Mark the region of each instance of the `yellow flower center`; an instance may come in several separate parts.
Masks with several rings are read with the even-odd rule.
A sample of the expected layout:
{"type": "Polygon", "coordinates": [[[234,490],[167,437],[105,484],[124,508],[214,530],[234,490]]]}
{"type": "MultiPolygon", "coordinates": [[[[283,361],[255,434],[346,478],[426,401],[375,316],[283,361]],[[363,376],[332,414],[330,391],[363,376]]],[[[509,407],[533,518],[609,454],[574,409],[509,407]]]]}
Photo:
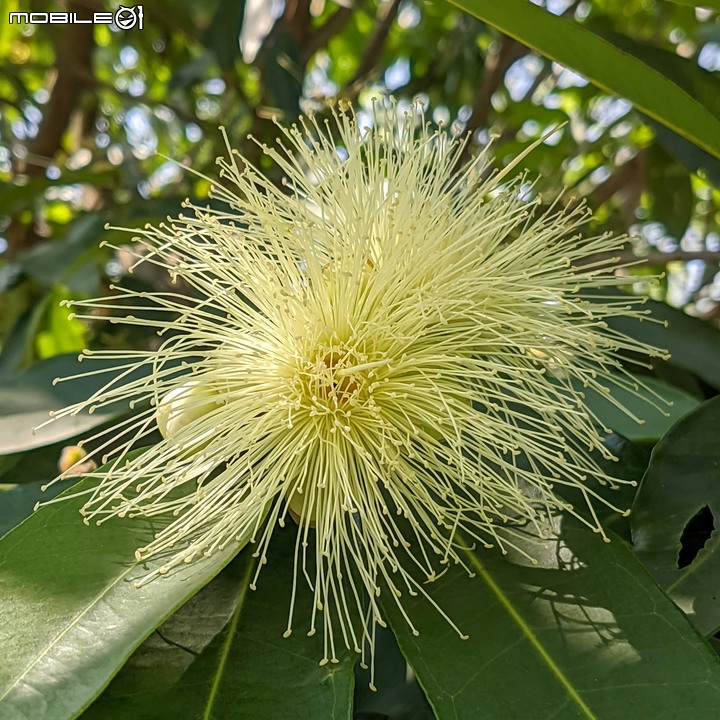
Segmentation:
{"type": "Polygon", "coordinates": [[[390,360],[380,357],[379,353],[368,353],[347,343],[325,343],[321,342],[308,347],[292,368],[286,401],[297,410],[304,410],[312,417],[323,415],[347,419],[356,408],[373,408],[373,392],[379,385],[378,371],[389,365],[390,360]]]}

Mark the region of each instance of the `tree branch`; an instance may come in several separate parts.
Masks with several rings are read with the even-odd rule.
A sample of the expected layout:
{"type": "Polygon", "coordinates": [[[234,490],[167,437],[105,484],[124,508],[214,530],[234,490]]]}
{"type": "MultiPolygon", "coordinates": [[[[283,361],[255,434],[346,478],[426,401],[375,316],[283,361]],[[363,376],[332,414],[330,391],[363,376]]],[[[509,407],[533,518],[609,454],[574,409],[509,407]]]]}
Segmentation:
{"type": "MultiPolygon", "coordinates": [[[[475,94],[472,106],[472,111],[465,130],[466,134],[470,136],[474,135],[477,130],[487,125],[491,107],[492,96],[501,85],[510,66],[529,51],[524,45],[506,35],[501,35],[499,41],[488,52],[486,56],[482,75],[475,94]]],[[[465,145],[456,165],[456,169],[463,165],[468,159],[472,151],[471,144],[469,140],[465,145]]]]}
{"type": "Polygon", "coordinates": [[[342,31],[352,17],[353,13],[365,3],[361,2],[356,3],[355,7],[341,7],[322,25],[313,33],[309,36],[303,49],[303,58],[306,63],[314,53],[328,44],[331,39],[342,31]]]}
{"type": "Polygon", "coordinates": [[[711,263],[720,263],[720,252],[707,250],[693,251],[685,251],[681,250],[666,252],[653,250],[642,255],[638,255],[631,251],[600,253],[590,255],[577,262],[577,266],[590,265],[613,267],[631,263],[654,265],[665,265],[671,262],[688,262],[692,260],[701,260],[711,263]]]}
{"type": "Polygon", "coordinates": [[[364,52],[361,58],[355,74],[349,84],[351,86],[358,84],[365,81],[375,67],[379,59],[393,23],[399,10],[400,0],[390,0],[392,1],[380,6],[377,17],[379,24],[374,34],[364,52]]]}
{"type": "Polygon", "coordinates": [[[605,181],[593,189],[587,197],[588,204],[593,208],[597,208],[612,198],[615,194],[629,185],[633,184],[644,171],[645,155],[645,151],[641,150],[631,159],[616,169],[614,173],[605,181]]]}
{"type": "MultiPolygon", "coordinates": [[[[91,71],[91,64],[94,47],[93,24],[72,24],[67,26],[64,39],[57,52],[55,67],[55,76],[50,97],[44,111],[37,135],[30,146],[27,158],[16,168],[18,172],[34,177],[41,177],[61,147],[63,137],[78,106],[82,93],[87,86],[87,76],[91,71]]],[[[7,257],[12,260],[23,250],[33,245],[36,239],[32,223],[23,226],[16,216],[12,221],[6,235],[8,243],[7,257]]],[[[84,4],[72,1],[66,6],[69,11],[77,13],[79,18],[83,16],[84,4]]]]}
{"type": "Polygon", "coordinates": [[[487,124],[491,105],[492,96],[501,85],[508,70],[514,62],[529,52],[528,48],[509,36],[502,35],[496,47],[487,53],[482,76],[475,95],[472,107],[472,113],[468,123],[467,129],[472,133],[487,124]]]}
{"type": "MultiPolygon", "coordinates": [[[[76,108],[81,95],[86,86],[86,79],[91,70],[92,53],[94,49],[93,26],[89,24],[72,24],[67,26],[64,41],[58,51],[56,63],[56,78],[39,127],[38,133],[31,146],[31,158],[27,161],[25,171],[28,175],[37,176],[42,174],[61,146],[62,137],[69,125],[73,112],[76,108]],[[32,157],[43,159],[37,163],[32,157]]],[[[84,7],[81,3],[69,2],[67,10],[77,12],[80,17],[84,7]]]]}

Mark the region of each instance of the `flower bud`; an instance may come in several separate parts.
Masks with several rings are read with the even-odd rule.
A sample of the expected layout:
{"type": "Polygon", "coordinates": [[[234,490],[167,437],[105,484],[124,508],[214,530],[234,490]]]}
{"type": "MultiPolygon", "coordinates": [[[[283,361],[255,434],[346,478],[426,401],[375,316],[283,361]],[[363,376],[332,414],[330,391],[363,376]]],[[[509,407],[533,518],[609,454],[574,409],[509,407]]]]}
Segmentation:
{"type": "Polygon", "coordinates": [[[57,466],[59,472],[66,475],[79,475],[87,472],[91,472],[97,468],[97,464],[91,459],[84,462],[80,462],[87,456],[87,452],[81,447],[77,445],[63,447],[57,466]]]}
{"type": "Polygon", "coordinates": [[[181,430],[222,404],[215,391],[201,384],[197,381],[190,381],[168,392],[160,401],[156,413],[157,426],[164,438],[176,436],[181,430]]]}
{"type": "MultiPolygon", "coordinates": [[[[305,493],[294,492],[287,501],[288,512],[295,522],[299,525],[308,524],[310,528],[315,528],[317,510],[315,506],[315,502],[311,503],[309,498],[306,497],[309,492],[309,488],[305,493]]],[[[316,489],[316,493],[320,491],[316,489]]]]}

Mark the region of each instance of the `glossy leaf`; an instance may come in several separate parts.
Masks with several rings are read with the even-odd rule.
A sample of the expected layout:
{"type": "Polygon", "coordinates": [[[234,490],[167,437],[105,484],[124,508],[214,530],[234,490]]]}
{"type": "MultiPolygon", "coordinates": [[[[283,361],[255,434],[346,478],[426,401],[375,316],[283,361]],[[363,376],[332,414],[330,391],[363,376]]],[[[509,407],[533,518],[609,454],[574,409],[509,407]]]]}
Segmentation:
{"type": "Polygon", "coordinates": [[[5,491],[0,495],[0,538],[32,513],[36,503],[40,501],[46,501],[51,499],[78,480],[71,479],[63,482],[57,483],[43,492],[41,482],[28,483],[5,491]]]}
{"type": "Polygon", "coordinates": [[[245,0],[221,0],[217,7],[212,22],[205,32],[204,43],[215,55],[220,66],[223,70],[232,70],[235,62],[240,56],[240,39],[245,13],[245,0]]]}
{"type": "MultiPolygon", "coordinates": [[[[352,717],[352,702],[354,653],[342,651],[337,664],[318,665],[323,653],[322,632],[309,639],[299,626],[289,638],[282,637],[286,628],[293,568],[294,529],[276,530],[256,591],[249,589],[258,563],[247,550],[224,570],[210,585],[184,606],[138,649],[104,693],[83,716],[83,720],[171,720],[179,718],[222,718],[226,720],[271,720],[331,718],[339,720],[352,717]]],[[[312,597],[301,582],[295,605],[303,616],[312,607],[312,597]]]]}
{"type": "Polygon", "coordinates": [[[526,0],[453,0],[454,4],[545,56],[573,69],[607,92],[624,97],[645,113],[716,156],[720,156],[720,84],[708,73],[690,61],[656,49],[643,46],[627,38],[602,34],[576,22],[553,14],[526,0]]]}
{"type": "Polygon", "coordinates": [[[377,686],[374,690],[369,687],[369,668],[362,668],[360,664],[356,664],[356,683],[354,699],[354,711],[356,720],[376,720],[380,718],[390,718],[394,720],[435,720],[435,715],[399,648],[396,640],[390,629],[376,628],[376,638],[375,671],[377,686]]]}
{"type": "MultiPolygon", "coordinates": [[[[82,498],[74,498],[42,508],[0,540],[0,716],[5,720],[63,720],[76,717],[102,689],[127,659],[128,655],[172,612],[208,582],[229,561],[248,540],[242,539],[213,554],[210,558],[194,563],[138,589],[134,583],[163,561],[159,559],[147,564],[135,561],[134,550],[148,542],[161,523],[138,519],[116,519],[101,526],[83,524],[79,514],[82,498]]],[[[93,480],[86,480],[74,490],[85,488],[93,480]]]]}
{"type": "Polygon", "coordinates": [[[652,128],[656,138],[656,142],[663,146],[666,151],[693,173],[704,171],[713,184],[720,185],[720,160],[715,156],[705,151],[673,131],[649,117],[644,116],[644,121],[652,128]]]}
{"type": "Polygon", "coordinates": [[[300,48],[292,32],[277,31],[271,43],[264,45],[260,54],[263,71],[267,81],[273,103],[284,115],[285,121],[289,122],[297,116],[299,109],[299,103],[302,93],[302,83],[298,81],[302,71],[302,61],[300,55],[300,48]]]}
{"type": "MultiPolygon", "coordinates": [[[[58,474],[58,464],[61,458],[63,449],[69,445],[77,445],[86,437],[84,433],[77,436],[63,439],[59,442],[37,448],[24,452],[6,455],[0,455],[0,483],[17,485],[47,482],[58,474]]],[[[162,439],[160,432],[156,430],[134,441],[122,439],[130,443],[128,448],[131,452],[145,446],[155,444],[162,439]]],[[[93,432],[102,432],[113,427],[116,421],[110,420],[107,425],[95,428],[93,432]]]]}
{"type": "MultiPolygon", "coordinates": [[[[605,437],[603,443],[613,456],[614,460],[605,458],[596,450],[592,456],[606,476],[625,481],[614,486],[607,484],[596,488],[598,494],[607,504],[600,502],[594,503],[593,512],[603,527],[629,542],[631,537],[629,518],[617,510],[625,511],[631,508],[639,485],[649,462],[649,451],[618,434],[612,434],[605,437]]],[[[590,522],[594,521],[580,489],[569,486],[558,490],[566,500],[574,505],[578,512],[590,522]]]]}
{"type": "MultiPolygon", "coordinates": [[[[128,412],[127,403],[118,403],[101,408],[93,414],[87,412],[71,417],[62,418],[39,430],[34,435],[32,429],[48,420],[50,412],[88,398],[113,378],[112,370],[125,361],[98,360],[78,362],[77,353],[54,356],[38,363],[18,375],[0,382],[0,455],[20,452],[50,444],[72,437],[128,412]],[[58,377],[67,377],[105,367],[109,372],[63,382],[53,385],[53,380],[58,377]]],[[[142,370],[134,371],[133,378],[138,377],[142,370]]]]}
{"type": "MultiPolygon", "coordinates": [[[[30,363],[34,354],[34,340],[40,328],[52,297],[50,293],[45,293],[40,300],[26,310],[16,321],[5,339],[0,350],[0,383],[14,377],[16,373],[30,363]]],[[[0,403],[0,413],[4,406],[0,403]]]]}
{"type": "Polygon", "coordinates": [[[689,224],[694,204],[694,195],[692,189],[690,176],[686,168],[672,158],[662,145],[656,142],[649,147],[646,160],[647,186],[653,197],[653,217],[664,225],[669,234],[678,240],[682,238],[689,224]]]}
{"type": "MultiPolygon", "coordinates": [[[[661,302],[648,300],[643,309],[648,313],[643,320],[618,316],[607,317],[606,321],[611,328],[653,346],[665,349],[670,353],[670,363],[692,372],[712,386],[720,389],[720,364],[717,360],[720,355],[720,331],[712,325],[661,302]]],[[[584,290],[583,295],[592,302],[594,296],[600,295],[607,297],[613,293],[607,292],[595,292],[584,290]]],[[[620,300],[628,295],[617,291],[613,296],[620,300]]]]}
{"type": "Polygon", "coordinates": [[[105,187],[112,184],[117,176],[117,172],[114,168],[106,169],[94,167],[72,171],[66,170],[58,179],[41,178],[37,177],[29,179],[21,175],[22,182],[4,183],[0,186],[0,207],[2,207],[3,214],[12,215],[32,206],[50,188],[81,183],[87,183],[97,187],[105,187]]]}
{"type": "Polygon", "coordinates": [[[398,641],[440,719],[533,717],[557,720],[625,720],[629,717],[675,720],[679,707],[689,717],[711,717],[720,703],[720,661],[674,605],[663,594],[625,544],[617,539],[608,544],[573,521],[563,520],[557,536],[544,541],[528,534],[521,547],[538,562],[536,566],[514,550],[506,557],[496,551],[480,549],[466,555],[475,578],[454,566],[438,581],[424,587],[470,639],[461,641],[423,597],[403,597],[403,604],[421,634],[414,636],[388,596],[381,596],[398,641]]]}
{"type": "Polygon", "coordinates": [[[673,424],[696,407],[700,401],[686,392],[651,377],[638,378],[638,387],[633,390],[627,389],[621,381],[617,384],[608,383],[608,397],[590,389],[583,389],[586,404],[605,427],[633,441],[656,441],[665,434],[673,424]],[[638,422],[619,408],[615,403],[621,405],[642,422],[638,422]]]}
{"type": "Polygon", "coordinates": [[[720,628],[720,531],[720,445],[717,438],[720,425],[720,396],[708,401],[677,424],[654,448],[649,466],[636,498],[631,519],[632,534],[635,551],[661,585],[703,633],[710,634],[720,628]],[[710,515],[705,544],[686,566],[679,568],[683,535],[690,522],[706,508],[710,515]]]}
{"type": "Polygon", "coordinates": [[[62,282],[78,292],[98,292],[97,279],[86,267],[90,256],[96,251],[104,232],[105,219],[98,213],[88,213],[72,224],[61,239],[37,244],[22,254],[18,262],[26,274],[44,285],[50,286],[54,283],[62,282]]]}

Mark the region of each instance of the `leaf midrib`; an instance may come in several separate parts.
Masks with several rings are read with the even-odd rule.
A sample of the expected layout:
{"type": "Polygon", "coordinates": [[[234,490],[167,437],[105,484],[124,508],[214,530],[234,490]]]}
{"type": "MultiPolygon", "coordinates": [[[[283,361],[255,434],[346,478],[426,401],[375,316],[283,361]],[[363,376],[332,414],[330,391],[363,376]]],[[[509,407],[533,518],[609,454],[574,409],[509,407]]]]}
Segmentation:
{"type": "Polygon", "coordinates": [[[250,586],[250,579],[257,563],[250,560],[248,564],[240,585],[237,604],[230,619],[227,635],[221,651],[217,669],[214,675],[202,717],[202,720],[211,720],[211,714],[222,680],[231,648],[237,634],[237,629],[250,586]]]}
{"type": "MultiPolygon", "coordinates": [[[[493,579],[475,553],[468,552],[467,556],[471,564],[496,597],[499,602],[510,617],[520,629],[523,634],[570,698],[576,705],[587,720],[599,720],[577,691],[570,680],[552,658],[536,634],[525,621],[510,599],[498,584],[493,579]]],[[[466,547],[471,547],[471,544],[459,538],[466,547]]]]}
{"type": "Polygon", "coordinates": [[[58,633],[50,642],[32,661],[21,674],[16,677],[0,697],[0,703],[7,698],[7,697],[23,680],[63,637],[76,627],[84,616],[91,610],[98,605],[101,600],[120,582],[126,578],[133,570],[137,568],[138,564],[134,563],[124,572],[118,576],[109,584],[102,589],[99,594],[58,633]]]}

